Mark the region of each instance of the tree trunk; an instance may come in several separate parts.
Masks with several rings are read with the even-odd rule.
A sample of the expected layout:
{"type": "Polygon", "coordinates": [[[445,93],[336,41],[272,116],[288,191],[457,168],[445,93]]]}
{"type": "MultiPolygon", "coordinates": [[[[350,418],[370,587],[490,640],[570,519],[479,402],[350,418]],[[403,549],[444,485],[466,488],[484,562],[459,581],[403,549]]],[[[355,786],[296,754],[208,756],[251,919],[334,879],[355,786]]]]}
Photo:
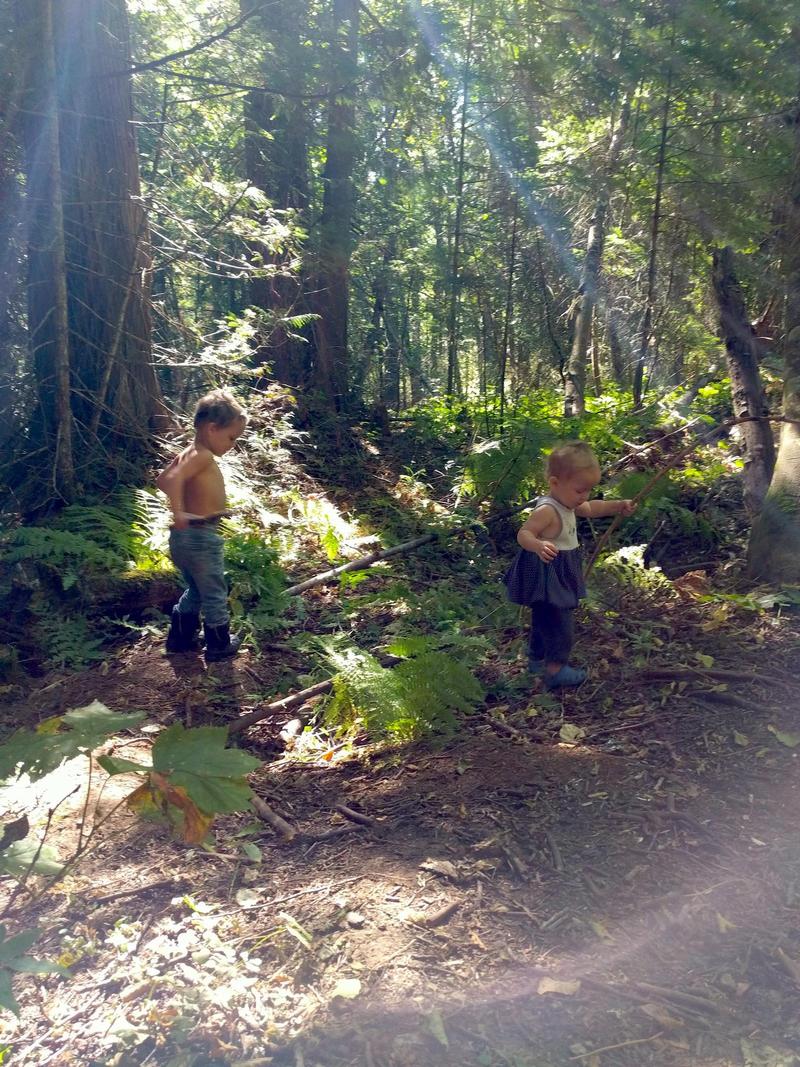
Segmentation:
{"type": "Polygon", "coordinates": [[[25,80],[27,90],[25,100],[26,195],[29,208],[28,253],[28,309],[30,346],[33,354],[38,397],[38,428],[53,462],[54,486],[62,501],[70,503],[75,499],[75,476],[73,460],[73,420],[70,399],[70,349],[61,160],[61,143],[52,0],[38,0],[28,4],[26,10],[18,9],[24,44],[29,48],[29,65],[25,80]]]}
{"type": "Polygon", "coordinates": [[[623,348],[620,338],[620,314],[614,307],[607,305],[605,319],[611,366],[614,379],[617,385],[624,387],[627,383],[627,375],[625,370],[623,348]]]}
{"type": "MultiPolygon", "coordinates": [[[[264,193],[272,208],[305,219],[309,200],[308,152],[309,120],[303,95],[307,90],[308,49],[302,46],[302,36],[309,17],[307,0],[278,0],[255,17],[254,22],[278,62],[263,62],[263,81],[276,91],[251,92],[246,97],[244,118],[245,132],[244,149],[246,175],[249,182],[264,193]]],[[[261,242],[253,242],[250,247],[259,260],[273,269],[267,275],[253,277],[249,284],[249,302],[270,315],[269,335],[261,339],[254,358],[259,363],[269,365],[272,374],[278,381],[297,386],[306,379],[306,344],[296,339],[279,321],[283,318],[308,311],[301,281],[291,272],[286,254],[273,251],[261,242]]],[[[261,0],[240,0],[240,13],[247,14],[261,0]]]]}
{"type": "MultiPolygon", "coordinates": [[[[720,331],[726,346],[727,361],[732,390],[733,412],[736,417],[768,415],[768,410],[759,371],[755,335],[748,319],[740,286],[734,270],[732,249],[727,246],[713,251],[712,285],[720,316],[720,331]]],[[[744,500],[747,511],[753,516],[760,511],[769,486],[775,460],[773,440],[770,424],[765,422],[744,422],[740,428],[745,446],[744,485],[744,500]]]]}
{"type": "Polygon", "coordinates": [[[500,356],[500,361],[498,385],[500,397],[499,422],[499,428],[502,433],[505,408],[505,386],[509,349],[509,341],[513,308],[513,295],[514,277],[516,262],[516,250],[518,215],[518,203],[516,194],[513,198],[513,218],[507,272],[507,288],[503,335],[500,356]]]}
{"type": "Polygon", "coordinates": [[[49,41],[55,78],[52,106],[28,108],[23,133],[26,158],[26,189],[30,210],[29,251],[29,331],[35,355],[34,367],[43,404],[31,424],[31,434],[42,437],[58,468],[63,462],[68,411],[84,432],[78,482],[102,487],[123,477],[133,480],[143,475],[151,448],[152,429],[164,414],[151,354],[149,294],[149,233],[140,193],[137,147],[133,131],[130,81],[123,72],[131,65],[125,0],[48,0],[17,0],[21,45],[31,57],[26,91],[38,100],[49,77],[49,41]],[[108,463],[109,453],[125,458],[125,467],[108,463]],[[58,196],[63,204],[63,227],[58,226],[58,196]],[[71,355],[71,378],[67,373],[67,350],[71,355]],[[59,246],[58,229],[63,235],[63,253],[59,246]],[[46,23],[52,11],[52,36],[46,23]]]}
{"type": "MultiPolygon", "coordinates": [[[[633,391],[634,407],[641,406],[644,371],[649,350],[655,302],[655,292],[657,272],[657,255],[661,216],[661,207],[669,125],[669,115],[672,101],[673,67],[670,61],[663,107],[656,179],[656,188],[651,225],[647,289],[641,331],[640,345],[634,372],[633,391]]],[[[674,49],[675,30],[673,22],[672,44],[674,49]]]]}
{"type": "MultiPolygon", "coordinates": [[[[749,544],[748,565],[750,575],[777,584],[800,584],[800,96],[794,116],[794,160],[783,234],[783,261],[786,290],[785,336],[783,346],[785,371],[783,400],[784,416],[791,421],[783,425],[773,477],[761,512],[754,523],[749,544]]],[[[800,42],[800,23],[794,29],[795,40],[800,42]]]]}
{"type": "Polygon", "coordinates": [[[359,16],[359,0],[333,0],[333,29],[331,47],[331,70],[326,158],[323,176],[323,206],[319,229],[318,248],[319,265],[313,311],[320,316],[313,329],[314,345],[313,382],[330,408],[342,409],[346,400],[349,296],[349,272],[351,248],[351,227],[355,197],[353,173],[357,155],[357,142],[355,130],[355,105],[359,16]]]}
{"type": "Polygon", "coordinates": [[[616,127],[610,138],[603,179],[588,232],[587,247],[579,293],[579,304],[575,326],[575,332],[566,375],[564,416],[583,414],[585,407],[586,372],[594,308],[597,300],[598,284],[601,271],[607,216],[614,176],[618,168],[621,152],[630,118],[633,93],[629,91],[625,98],[616,127]]]}
{"type": "Polygon", "coordinates": [[[451,282],[448,323],[447,364],[447,394],[452,397],[457,389],[459,380],[458,359],[458,314],[461,282],[460,275],[460,257],[464,200],[465,151],[466,137],[466,128],[473,43],[474,0],[470,0],[467,39],[462,78],[462,102],[455,190],[456,209],[452,245],[451,274],[451,282]]]}

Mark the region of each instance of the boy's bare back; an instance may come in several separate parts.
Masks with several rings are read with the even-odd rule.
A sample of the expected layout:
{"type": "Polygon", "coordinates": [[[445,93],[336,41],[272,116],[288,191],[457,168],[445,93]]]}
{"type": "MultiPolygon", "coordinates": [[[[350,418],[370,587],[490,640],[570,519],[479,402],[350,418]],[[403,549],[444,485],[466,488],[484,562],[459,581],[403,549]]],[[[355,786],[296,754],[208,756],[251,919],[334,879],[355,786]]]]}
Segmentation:
{"type": "Polygon", "coordinates": [[[156,484],[168,497],[173,510],[175,528],[185,528],[193,520],[219,515],[225,511],[226,497],[223,477],[212,452],[195,441],[181,452],[167,467],[157,479],[156,484]]]}

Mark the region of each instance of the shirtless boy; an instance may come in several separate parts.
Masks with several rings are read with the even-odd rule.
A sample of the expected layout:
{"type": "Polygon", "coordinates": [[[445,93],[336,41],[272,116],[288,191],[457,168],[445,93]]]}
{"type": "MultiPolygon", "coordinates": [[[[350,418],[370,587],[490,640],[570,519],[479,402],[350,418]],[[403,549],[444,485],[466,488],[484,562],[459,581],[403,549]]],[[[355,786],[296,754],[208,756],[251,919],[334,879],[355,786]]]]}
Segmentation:
{"type": "Polygon", "coordinates": [[[230,635],[226,585],[223,560],[223,539],[217,528],[225,512],[226,498],[223,477],[215,458],[226,454],[245,430],[246,414],[234,398],[223,390],[215,390],[199,399],[194,414],[195,439],[159,475],[155,485],[168,496],[173,514],[169,543],[170,555],[186,581],[188,587],[173,608],[166,652],[183,652],[198,649],[201,610],[204,618],[206,660],[210,662],[233,657],[238,650],[242,638],[230,635]]]}

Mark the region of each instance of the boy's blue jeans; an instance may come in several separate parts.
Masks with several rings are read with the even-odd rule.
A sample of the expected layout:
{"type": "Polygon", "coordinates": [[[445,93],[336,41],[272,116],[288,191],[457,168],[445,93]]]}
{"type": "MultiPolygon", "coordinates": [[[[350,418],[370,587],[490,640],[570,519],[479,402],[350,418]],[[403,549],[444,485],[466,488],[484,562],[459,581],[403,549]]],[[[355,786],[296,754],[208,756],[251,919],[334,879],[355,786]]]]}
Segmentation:
{"type": "Polygon", "coordinates": [[[214,627],[230,623],[227,602],[227,585],[224,574],[223,538],[213,527],[191,527],[187,529],[170,530],[169,549],[171,558],[184,577],[187,587],[177,604],[178,612],[198,614],[202,611],[206,624],[214,627]]]}

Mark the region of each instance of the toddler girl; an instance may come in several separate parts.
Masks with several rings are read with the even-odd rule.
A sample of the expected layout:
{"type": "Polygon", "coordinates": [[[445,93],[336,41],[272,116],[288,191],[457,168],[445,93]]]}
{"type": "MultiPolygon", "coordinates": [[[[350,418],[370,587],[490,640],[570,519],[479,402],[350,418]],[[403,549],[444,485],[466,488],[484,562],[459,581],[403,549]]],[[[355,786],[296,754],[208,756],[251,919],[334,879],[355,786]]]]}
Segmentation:
{"type": "Polygon", "coordinates": [[[510,601],[531,607],[531,625],[529,643],[529,668],[532,673],[542,675],[547,689],[579,685],[586,679],[586,670],[568,665],[568,661],[573,642],[573,615],[580,599],[586,595],[583,579],[575,516],[598,517],[632,513],[635,506],[631,500],[588,501],[589,493],[600,481],[601,473],[597,459],[587,444],[576,441],[559,445],[549,454],[546,469],[550,493],[538,499],[533,511],[516,536],[521,548],[504,578],[510,601]]]}

